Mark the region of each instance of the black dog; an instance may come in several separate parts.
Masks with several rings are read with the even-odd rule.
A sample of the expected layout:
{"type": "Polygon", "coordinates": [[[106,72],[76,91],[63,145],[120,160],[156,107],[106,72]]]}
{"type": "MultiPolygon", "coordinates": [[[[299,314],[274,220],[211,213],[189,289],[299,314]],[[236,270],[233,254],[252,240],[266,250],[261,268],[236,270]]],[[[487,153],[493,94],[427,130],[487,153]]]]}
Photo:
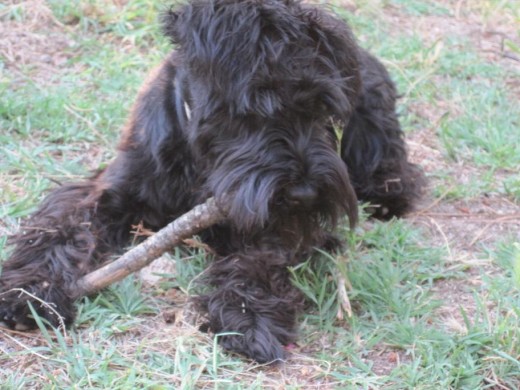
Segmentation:
{"type": "MultiPolygon", "coordinates": [[[[333,247],[336,241],[330,232],[345,214],[353,225],[357,217],[357,199],[373,203],[375,217],[388,218],[405,213],[419,194],[422,177],[418,168],[409,162],[395,110],[396,91],[384,66],[358,46],[346,24],[328,12],[293,0],[196,0],[164,15],[164,32],[178,48],[152,74],[138,96],[114,161],[105,169],[83,182],[65,185],[53,191],[10,242],[15,246],[11,257],[4,263],[0,283],[0,321],[19,330],[34,326],[27,303],[27,296],[9,290],[19,287],[54,305],[67,324],[74,320],[73,283],[128,243],[130,226],[141,221],[150,229],[158,229],[210,196],[227,205],[230,221],[204,232],[203,237],[218,253],[208,272],[213,291],[200,299],[213,332],[239,332],[219,338],[223,346],[264,363],[283,358],[283,345],[295,340],[295,319],[302,299],[291,283],[286,267],[304,260],[313,247],[333,247]],[[337,136],[342,131],[340,148],[337,136]]],[[[47,309],[33,302],[39,314],[55,325],[58,319],[47,309]]]]}

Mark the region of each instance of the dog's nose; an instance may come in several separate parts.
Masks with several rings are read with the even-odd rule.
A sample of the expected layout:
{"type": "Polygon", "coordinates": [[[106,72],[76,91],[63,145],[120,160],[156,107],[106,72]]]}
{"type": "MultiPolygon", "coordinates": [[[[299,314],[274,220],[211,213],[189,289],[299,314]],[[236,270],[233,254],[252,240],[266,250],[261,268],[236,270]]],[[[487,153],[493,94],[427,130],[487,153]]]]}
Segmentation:
{"type": "Polygon", "coordinates": [[[287,198],[289,202],[290,206],[305,208],[311,208],[314,204],[318,196],[317,190],[311,186],[305,185],[300,185],[292,187],[288,192],[287,198]]]}

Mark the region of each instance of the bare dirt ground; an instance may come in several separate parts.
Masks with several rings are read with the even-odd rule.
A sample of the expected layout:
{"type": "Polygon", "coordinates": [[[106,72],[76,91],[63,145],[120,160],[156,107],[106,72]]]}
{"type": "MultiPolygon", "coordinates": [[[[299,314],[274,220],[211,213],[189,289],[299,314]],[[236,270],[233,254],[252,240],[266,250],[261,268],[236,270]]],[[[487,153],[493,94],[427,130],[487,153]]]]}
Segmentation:
{"type": "Polygon", "coordinates": [[[69,28],[56,19],[44,0],[32,0],[15,3],[0,14],[1,21],[0,26],[0,53],[5,61],[6,67],[9,71],[18,75],[23,79],[27,77],[27,69],[30,69],[30,79],[42,84],[50,83],[53,77],[62,70],[71,66],[65,64],[73,55],[74,42],[62,33],[69,28]],[[25,16],[23,22],[11,19],[4,19],[8,12],[19,12],[25,16]]]}
{"type": "MultiPolygon", "coordinates": [[[[489,260],[482,256],[481,244],[491,246],[509,236],[515,241],[520,241],[520,205],[506,196],[483,193],[468,200],[449,200],[442,197],[434,199],[426,195],[419,210],[409,217],[417,225],[428,229],[432,242],[447,248],[450,263],[456,266],[461,264],[467,266],[465,280],[444,280],[436,283],[436,295],[444,304],[438,309],[440,318],[444,319],[447,328],[462,334],[467,330],[460,309],[464,308],[469,317],[475,312],[473,292],[482,282],[482,275],[495,272],[489,260]]],[[[423,16],[411,19],[404,18],[398,13],[389,13],[395,25],[419,31],[424,38],[430,42],[441,42],[444,37],[451,35],[465,36],[471,39],[482,58],[506,68],[520,69],[520,59],[513,53],[508,52],[504,47],[504,38],[518,41],[518,26],[506,15],[496,15],[485,23],[479,15],[472,12],[461,14],[457,9],[454,17],[423,16]]],[[[411,103],[411,110],[433,125],[429,128],[422,128],[409,135],[408,142],[412,157],[429,173],[433,173],[440,168],[452,174],[456,179],[457,183],[464,184],[470,180],[486,173],[483,169],[464,162],[455,163],[446,159],[433,129],[447,111],[456,111],[457,107],[448,107],[446,103],[441,101],[436,107],[422,107],[411,103]]],[[[517,77],[506,80],[512,99],[520,99],[520,81],[517,77]]],[[[436,179],[430,178],[429,188],[433,189],[437,184],[436,179]]],[[[497,182],[500,182],[500,172],[497,172],[497,182]]],[[[387,364],[385,368],[392,370],[393,366],[387,364]]],[[[443,1],[448,4],[453,2],[443,1]]]]}

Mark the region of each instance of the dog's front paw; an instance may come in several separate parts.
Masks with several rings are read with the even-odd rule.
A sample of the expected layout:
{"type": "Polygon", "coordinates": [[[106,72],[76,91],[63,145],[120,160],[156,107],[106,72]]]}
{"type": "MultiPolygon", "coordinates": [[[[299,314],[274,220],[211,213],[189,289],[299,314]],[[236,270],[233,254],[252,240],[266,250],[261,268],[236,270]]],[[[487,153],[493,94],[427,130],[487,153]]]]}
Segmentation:
{"type": "Polygon", "coordinates": [[[220,302],[216,305],[209,305],[209,328],[215,333],[219,343],[225,350],[242,355],[259,363],[278,363],[285,359],[283,344],[293,341],[295,337],[292,330],[292,322],[286,323],[272,314],[272,310],[267,313],[254,310],[245,304],[235,305],[224,304],[220,302]]]}
{"type": "Polygon", "coordinates": [[[5,327],[17,330],[23,331],[31,329],[35,327],[35,321],[31,318],[29,306],[27,302],[22,300],[17,297],[14,291],[10,291],[8,292],[0,293],[0,327],[5,327]]]}
{"type": "Polygon", "coordinates": [[[33,329],[37,326],[31,306],[38,316],[42,318],[51,325],[56,327],[64,325],[69,325],[73,320],[75,313],[75,309],[72,301],[61,288],[53,287],[47,284],[39,285],[24,286],[23,288],[18,288],[4,289],[0,290],[0,326],[22,331],[33,329]]]}
{"type": "Polygon", "coordinates": [[[284,350],[282,345],[275,335],[271,332],[268,320],[258,316],[250,326],[238,332],[229,332],[229,334],[223,332],[218,336],[221,346],[228,351],[239,353],[260,363],[277,363],[283,361],[285,357],[284,350]]]}

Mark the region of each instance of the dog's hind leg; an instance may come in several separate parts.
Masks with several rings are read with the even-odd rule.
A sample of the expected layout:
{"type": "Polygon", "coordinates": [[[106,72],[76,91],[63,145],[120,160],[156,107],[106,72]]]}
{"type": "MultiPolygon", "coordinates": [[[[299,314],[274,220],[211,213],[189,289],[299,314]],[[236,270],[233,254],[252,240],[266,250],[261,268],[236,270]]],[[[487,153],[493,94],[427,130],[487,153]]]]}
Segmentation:
{"type": "Polygon", "coordinates": [[[397,95],[395,87],[386,69],[376,58],[361,49],[360,56],[360,67],[362,82],[361,93],[355,111],[343,131],[341,150],[342,157],[348,167],[350,178],[359,199],[370,203],[374,206],[371,210],[375,217],[385,219],[401,215],[412,209],[414,202],[420,195],[424,180],[423,175],[419,167],[409,161],[403,135],[395,109],[397,95]]]}
{"type": "Polygon", "coordinates": [[[190,186],[194,178],[191,159],[176,120],[176,112],[170,99],[173,94],[174,65],[168,59],[152,75],[139,96],[115,160],[95,176],[77,184],[66,184],[50,193],[36,212],[22,226],[21,231],[9,239],[13,249],[11,255],[2,265],[0,277],[0,321],[8,326],[21,329],[35,326],[27,301],[31,303],[38,313],[52,324],[58,324],[57,311],[67,325],[74,320],[75,281],[81,276],[94,268],[127,243],[130,236],[131,225],[142,221],[147,229],[158,229],[192,207],[190,186]]]}
{"type": "Polygon", "coordinates": [[[111,220],[108,215],[101,215],[106,206],[101,199],[103,193],[96,179],[76,184],[67,184],[49,194],[36,212],[22,226],[20,231],[8,240],[14,248],[10,258],[3,264],[0,279],[0,321],[6,325],[21,330],[34,327],[35,323],[32,318],[28,302],[32,304],[37,313],[52,324],[57,325],[62,321],[68,325],[74,318],[75,311],[73,303],[75,297],[73,287],[75,281],[83,274],[89,271],[104,258],[104,256],[115,243],[118,234],[124,235],[120,227],[121,221],[111,220]]]}

